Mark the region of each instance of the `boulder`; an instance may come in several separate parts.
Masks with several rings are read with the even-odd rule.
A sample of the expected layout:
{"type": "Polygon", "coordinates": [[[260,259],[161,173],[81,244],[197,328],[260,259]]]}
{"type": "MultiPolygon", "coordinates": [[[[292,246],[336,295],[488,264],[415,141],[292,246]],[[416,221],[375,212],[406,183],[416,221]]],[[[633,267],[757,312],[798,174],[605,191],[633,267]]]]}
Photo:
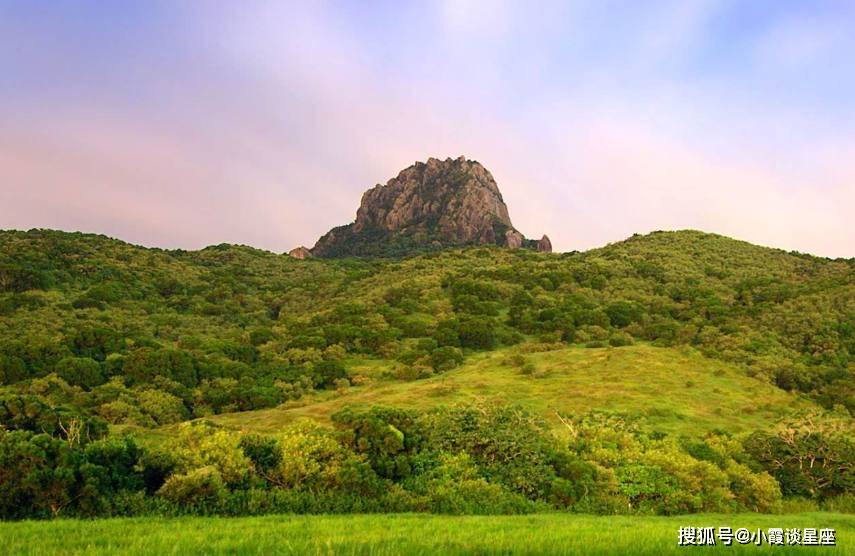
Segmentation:
{"type": "Polygon", "coordinates": [[[304,246],[300,246],[295,248],[288,252],[288,256],[298,259],[304,259],[311,258],[312,254],[310,250],[304,246]]]}
{"type": "Polygon", "coordinates": [[[537,251],[544,253],[552,253],[552,245],[550,240],[547,235],[543,235],[543,236],[537,243],[537,251]]]}

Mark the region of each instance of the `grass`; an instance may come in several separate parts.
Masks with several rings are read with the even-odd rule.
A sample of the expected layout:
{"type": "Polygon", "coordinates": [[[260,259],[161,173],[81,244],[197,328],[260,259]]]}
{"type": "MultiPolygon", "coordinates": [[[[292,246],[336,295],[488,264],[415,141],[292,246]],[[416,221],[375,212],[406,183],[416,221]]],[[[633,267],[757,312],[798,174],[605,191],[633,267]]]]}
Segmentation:
{"type": "Polygon", "coordinates": [[[358,554],[384,555],[435,554],[602,554],[647,555],[687,554],[697,550],[726,554],[754,554],[829,553],[829,547],[805,547],[740,545],[708,547],[682,547],[677,545],[679,528],[692,526],[746,528],[834,528],[838,537],[834,554],[855,554],[855,516],[830,513],[803,513],[782,515],[739,514],[735,515],[701,515],[666,517],[602,517],[567,514],[539,514],[527,516],[469,516],[463,517],[407,514],[328,516],[274,516],[239,518],[196,517],[83,520],[32,521],[0,523],[0,545],[6,555],[185,554],[358,554]]]}
{"type": "Polygon", "coordinates": [[[643,417],[649,427],[663,432],[694,435],[717,429],[735,433],[770,426],[783,416],[811,404],[797,396],[775,388],[766,381],[749,377],[741,370],[723,362],[706,358],[692,349],[663,348],[640,344],[617,348],[590,348],[572,347],[551,351],[522,354],[529,364],[529,375],[508,362],[518,347],[473,355],[459,368],[428,379],[408,382],[378,379],[383,367],[389,368],[394,363],[373,361],[351,364],[351,372],[377,378],[373,383],[339,392],[324,392],[308,396],[296,406],[220,415],[213,420],[240,429],[271,432],[302,416],[328,423],[331,415],[346,406],[387,405],[423,409],[442,404],[479,400],[495,403],[513,403],[522,405],[543,416],[556,427],[561,427],[554,411],[564,414],[582,413],[594,409],[618,411],[643,417]]]}

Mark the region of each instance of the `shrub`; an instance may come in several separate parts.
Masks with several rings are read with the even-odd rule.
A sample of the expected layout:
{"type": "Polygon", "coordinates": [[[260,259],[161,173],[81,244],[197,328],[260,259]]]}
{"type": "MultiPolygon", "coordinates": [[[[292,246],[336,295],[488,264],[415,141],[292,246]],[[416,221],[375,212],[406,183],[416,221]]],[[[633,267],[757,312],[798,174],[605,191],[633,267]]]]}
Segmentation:
{"type": "Polygon", "coordinates": [[[521,495],[512,493],[497,484],[492,484],[478,475],[478,468],[468,455],[464,454],[455,455],[443,454],[439,456],[439,465],[422,475],[408,486],[417,494],[423,497],[424,510],[434,513],[462,515],[467,514],[515,514],[533,511],[537,506],[521,495]]]}
{"type": "Polygon", "coordinates": [[[203,506],[216,507],[222,504],[227,495],[227,489],[218,469],[213,464],[183,473],[170,476],[158,491],[158,495],[177,504],[191,506],[203,506]]]}
{"type": "Polygon", "coordinates": [[[623,331],[616,331],[610,336],[609,341],[609,345],[615,347],[619,347],[631,345],[633,344],[633,339],[631,335],[623,331]]]}
{"type": "Polygon", "coordinates": [[[343,446],[326,430],[314,423],[303,420],[285,429],[278,438],[281,455],[279,463],[270,475],[279,487],[309,489],[315,491],[335,488],[339,483],[339,475],[349,456],[348,450],[343,446]]]}
{"type": "Polygon", "coordinates": [[[313,370],[314,386],[321,388],[335,388],[337,380],[347,378],[347,373],[344,367],[339,361],[333,360],[321,360],[313,364],[313,370]]]}
{"type": "Polygon", "coordinates": [[[452,369],[458,366],[463,362],[464,358],[460,349],[449,346],[437,348],[430,354],[430,359],[431,365],[436,371],[441,372],[452,369]]]}
{"type": "Polygon", "coordinates": [[[553,445],[544,423],[521,408],[515,407],[478,405],[438,409],[425,415],[423,429],[427,432],[430,445],[439,450],[466,454],[483,469],[485,478],[510,490],[534,498],[545,497],[554,474],[551,462],[553,445]]]}
{"type": "Polygon", "coordinates": [[[230,487],[245,485],[253,468],[252,463],[242,450],[239,443],[239,436],[205,422],[190,422],[179,427],[177,438],[171,442],[171,453],[176,465],[176,472],[185,474],[197,469],[210,466],[214,468],[223,482],[230,487]]]}
{"type": "Polygon", "coordinates": [[[782,423],[775,433],[756,432],[745,439],[744,450],[764,469],[777,479],[785,496],[830,497],[855,491],[855,468],[851,465],[855,458],[855,442],[851,434],[851,425],[847,420],[828,416],[808,415],[793,421],[782,423]]]}
{"type": "Polygon", "coordinates": [[[46,517],[59,515],[72,502],[75,483],[75,471],[72,450],[67,443],[46,434],[36,434],[26,431],[10,431],[0,430],[0,515],[3,519],[30,517],[46,517]]]}
{"type": "Polygon", "coordinates": [[[140,409],[146,414],[150,416],[158,425],[162,425],[181,422],[188,418],[189,413],[181,399],[163,390],[147,389],[137,393],[137,397],[140,409]]]}

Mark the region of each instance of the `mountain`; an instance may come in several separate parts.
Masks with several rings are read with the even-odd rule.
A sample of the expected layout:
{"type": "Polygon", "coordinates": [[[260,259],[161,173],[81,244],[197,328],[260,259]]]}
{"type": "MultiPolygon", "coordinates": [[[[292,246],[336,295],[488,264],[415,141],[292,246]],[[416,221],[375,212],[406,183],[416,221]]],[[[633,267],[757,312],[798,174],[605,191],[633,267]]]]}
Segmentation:
{"type": "Polygon", "coordinates": [[[462,157],[442,160],[431,158],[425,163],[419,162],[405,169],[384,185],[379,184],[364,193],[354,223],[334,228],[320,238],[311,251],[313,256],[322,257],[400,255],[452,246],[473,245],[494,245],[516,248],[523,247],[551,253],[551,243],[546,235],[539,241],[526,239],[512,224],[506,204],[492,175],[479,163],[462,157]]]}

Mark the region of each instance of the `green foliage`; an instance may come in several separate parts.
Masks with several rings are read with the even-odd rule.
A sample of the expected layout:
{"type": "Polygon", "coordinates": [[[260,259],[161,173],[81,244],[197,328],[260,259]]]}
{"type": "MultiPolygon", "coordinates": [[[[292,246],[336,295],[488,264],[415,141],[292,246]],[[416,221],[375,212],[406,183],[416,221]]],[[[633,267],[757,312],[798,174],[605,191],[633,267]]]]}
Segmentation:
{"type": "Polygon", "coordinates": [[[21,358],[13,355],[0,355],[0,381],[3,384],[13,384],[29,377],[28,375],[25,363],[21,358]]]}
{"type": "Polygon", "coordinates": [[[55,371],[57,375],[71,385],[78,386],[88,389],[99,385],[104,382],[104,377],[101,366],[94,360],[88,357],[71,357],[60,360],[55,367],[55,371]]]}
{"type": "Polygon", "coordinates": [[[178,382],[189,387],[195,386],[197,382],[196,373],[192,357],[185,352],[173,349],[156,349],[145,347],[132,352],[125,358],[123,366],[123,374],[135,383],[153,383],[157,377],[164,377],[178,382]]]}
{"type": "Polygon", "coordinates": [[[444,346],[433,350],[430,355],[430,364],[436,371],[441,372],[452,369],[463,363],[464,359],[463,353],[460,349],[450,346],[444,346]]]}
{"type": "Polygon", "coordinates": [[[65,442],[45,434],[35,434],[25,431],[0,431],[0,482],[3,486],[0,490],[0,515],[9,518],[56,515],[73,500],[74,472],[72,457],[73,452],[65,442]]]}
{"type": "Polygon", "coordinates": [[[746,457],[739,444],[714,435],[702,441],[684,441],[682,445],[671,438],[643,433],[634,420],[618,415],[595,412],[567,422],[572,435],[571,448],[578,456],[596,466],[607,469],[614,481],[601,495],[616,496],[634,511],[642,513],[673,514],[698,512],[757,511],[769,511],[775,508],[781,496],[777,483],[766,473],[754,472],[739,462],[746,457]]]}
{"type": "MultiPolygon", "coordinates": [[[[776,509],[783,495],[845,502],[853,492],[851,415],[855,408],[855,270],[852,260],[830,260],[772,250],[698,232],[653,233],[583,253],[551,255],[489,247],[434,251],[403,259],[297,260],[241,246],[218,245],[194,252],[144,249],[100,236],[36,230],[0,232],[0,442],[3,517],[161,512],[362,511],[518,512],[546,507],[601,513],[666,513],[776,509]],[[580,382],[551,382],[549,350],[590,354],[563,371],[580,376],[595,367],[604,384],[621,386],[622,376],[647,370],[616,363],[651,346],[669,346],[668,354],[703,353],[713,384],[725,370],[742,378],[738,385],[799,392],[836,415],[740,438],[721,434],[679,439],[620,415],[566,415],[567,437],[554,434],[540,418],[558,394],[541,385],[575,384],[564,396],[578,403],[580,382]],[[383,408],[346,410],[333,417],[335,432],[305,422],[277,428],[275,437],[251,437],[211,425],[180,423],[214,414],[319,402],[304,413],[342,406],[346,395],[392,388],[398,376],[419,379],[446,373],[414,392],[423,411],[383,408]],[[517,345],[508,361],[518,386],[544,399],[535,412],[489,402],[434,408],[460,386],[453,378],[472,369],[497,370],[486,363],[498,347],[517,345]],[[120,436],[106,438],[106,419],[117,433],[161,426],[144,449],[120,436]]],[[[650,394],[691,400],[706,378],[701,373],[675,378],[681,389],[650,394]]],[[[685,417],[670,404],[652,404],[645,415],[675,422],[685,417]]],[[[383,255],[401,254],[431,238],[411,238],[385,245],[383,255]]],[[[742,412],[761,412],[768,423],[785,412],[758,399],[742,412]]],[[[458,400],[489,390],[490,372],[484,372],[458,400]]],[[[357,246],[364,255],[377,250],[370,243],[357,246]]]]}
{"type": "Polygon", "coordinates": [[[184,473],[171,475],[158,491],[158,495],[178,505],[191,506],[217,506],[225,500],[227,494],[227,490],[219,470],[213,464],[203,467],[192,469],[184,473]]]}
{"type": "Polygon", "coordinates": [[[428,415],[426,429],[430,435],[430,443],[441,450],[453,453],[464,452],[483,468],[487,478],[505,486],[512,491],[536,498],[544,498],[548,493],[554,474],[551,464],[552,450],[551,440],[543,422],[519,408],[509,407],[492,407],[475,406],[434,412],[428,415]]]}
{"type": "Polygon", "coordinates": [[[316,362],[313,366],[313,371],[315,386],[322,388],[329,388],[334,387],[337,380],[347,377],[347,373],[344,367],[340,362],[332,360],[323,360],[316,362]]]}
{"type": "Polygon", "coordinates": [[[275,469],[281,464],[283,458],[282,449],[276,438],[254,434],[243,436],[240,441],[240,447],[244,453],[250,460],[258,473],[264,475],[268,474],[275,469]]]}
{"type": "Polygon", "coordinates": [[[343,443],[357,453],[365,456],[376,473],[383,478],[397,480],[409,477],[417,465],[417,455],[421,448],[426,434],[421,423],[417,421],[417,413],[403,410],[376,407],[367,412],[352,411],[348,409],[333,415],[333,422],[342,430],[340,438],[343,443]]]}
{"type": "Polygon", "coordinates": [[[244,453],[240,446],[240,439],[235,435],[215,427],[204,421],[182,424],[178,430],[178,434],[168,447],[171,456],[175,462],[175,472],[186,474],[205,468],[216,472],[217,479],[212,478],[213,474],[209,471],[196,475],[191,475],[194,479],[215,481],[219,480],[230,486],[245,485],[252,471],[252,462],[244,453]]]}
{"type": "Polygon", "coordinates": [[[745,448],[755,461],[778,480],[784,494],[816,498],[855,493],[855,432],[851,420],[826,416],[808,415],[798,420],[782,424],[776,432],[756,432],[746,439],[745,448]]]}
{"type": "MultiPolygon", "coordinates": [[[[186,416],[271,407],[305,393],[304,376],[321,388],[330,388],[347,375],[334,364],[294,360],[292,350],[345,349],[344,357],[397,358],[408,365],[447,372],[469,353],[517,343],[527,334],[591,346],[623,346],[644,340],[660,345],[689,345],[784,388],[808,393],[824,407],[855,409],[855,383],[850,361],[855,346],[852,261],[834,261],[780,252],[698,232],[655,233],[587,252],[547,256],[524,250],[476,248],[432,252],[407,259],[317,260],[299,261],[244,247],[221,245],[195,252],[148,250],[98,236],[37,230],[0,233],[0,306],[0,376],[4,384],[16,384],[55,372],[87,390],[116,375],[133,391],[164,377],[192,390],[185,394],[168,391],[183,400],[186,416]],[[101,365],[101,379],[92,365],[58,364],[71,357],[92,359],[101,365]],[[409,348],[431,338],[440,348],[409,348]]],[[[73,402],[84,410],[125,416],[113,421],[153,425],[133,393],[96,404],[84,394],[73,402]]]]}

